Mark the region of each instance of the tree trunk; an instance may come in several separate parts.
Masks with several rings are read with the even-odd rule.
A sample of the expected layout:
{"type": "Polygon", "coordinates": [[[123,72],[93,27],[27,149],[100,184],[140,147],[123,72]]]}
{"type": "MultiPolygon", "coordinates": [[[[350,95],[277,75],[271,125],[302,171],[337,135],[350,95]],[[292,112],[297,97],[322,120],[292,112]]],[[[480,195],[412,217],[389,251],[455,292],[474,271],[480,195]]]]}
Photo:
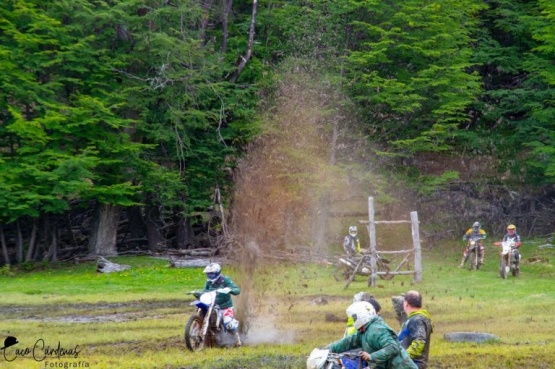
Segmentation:
{"type": "Polygon", "coordinates": [[[176,243],[175,247],[178,249],[186,249],[193,245],[195,241],[190,217],[182,218],[184,217],[176,215],[174,219],[176,228],[176,243]]]}
{"type": "MultiPolygon", "coordinates": [[[[57,225],[50,230],[51,241],[49,250],[47,254],[47,259],[48,259],[53,263],[57,263],[58,259],[58,242],[57,244],[58,239],[57,234],[58,234],[57,229],[57,225]]],[[[53,223],[57,224],[57,221],[53,223]]]]}
{"type": "MultiPolygon", "coordinates": [[[[146,238],[145,226],[145,222],[141,212],[141,207],[137,206],[133,206],[126,209],[127,217],[128,218],[127,237],[132,240],[140,240],[146,238]]],[[[142,242],[137,241],[130,243],[130,246],[137,247],[143,246],[142,242]]]]}
{"type": "Polygon", "coordinates": [[[5,262],[6,265],[10,265],[10,261],[6,243],[2,225],[0,223],[0,241],[5,262]]]}
{"type": "Polygon", "coordinates": [[[160,231],[161,226],[160,221],[160,212],[158,206],[146,206],[146,215],[145,219],[148,241],[148,246],[150,251],[156,251],[161,249],[165,247],[165,239],[160,231]]]}
{"type": "Polygon", "coordinates": [[[39,219],[34,219],[33,225],[29,242],[29,246],[26,257],[25,261],[31,261],[33,257],[34,247],[35,247],[37,235],[39,219]]]}
{"type": "Polygon", "coordinates": [[[255,30],[257,10],[257,4],[258,4],[257,0],[253,0],[251,19],[247,49],[245,55],[238,58],[236,65],[236,70],[232,76],[230,80],[233,84],[237,81],[242,71],[245,67],[252,54],[252,46],[253,48],[255,30]]]}
{"type": "Polygon", "coordinates": [[[46,214],[43,218],[38,231],[39,235],[36,243],[34,249],[32,260],[40,260],[41,258],[45,259],[48,252],[48,246],[50,223],[50,218],[46,214]]]}
{"type": "Polygon", "coordinates": [[[51,261],[52,263],[56,263],[58,259],[57,260],[58,254],[58,221],[57,217],[53,216],[46,216],[46,222],[47,226],[45,227],[46,239],[46,243],[50,239],[50,244],[44,255],[43,260],[46,261],[51,261]]]}
{"type": "Polygon", "coordinates": [[[232,0],[223,0],[223,8],[222,25],[223,31],[222,40],[221,51],[224,55],[227,51],[227,46],[229,31],[228,27],[229,17],[230,12],[231,14],[232,4],[232,0]]]}
{"type": "Polygon", "coordinates": [[[201,27],[199,36],[203,44],[206,44],[207,40],[206,39],[206,32],[208,25],[210,17],[210,13],[213,3],[214,0],[206,0],[202,1],[202,7],[204,11],[203,18],[201,22],[201,27]]]}
{"type": "Polygon", "coordinates": [[[108,204],[97,203],[95,209],[95,213],[89,241],[89,253],[93,255],[108,256],[113,256],[117,255],[116,239],[121,209],[119,206],[108,204]]]}
{"type": "Polygon", "coordinates": [[[16,259],[17,263],[21,263],[23,260],[23,237],[21,229],[19,220],[16,221],[17,235],[17,242],[16,255],[16,259]]]}

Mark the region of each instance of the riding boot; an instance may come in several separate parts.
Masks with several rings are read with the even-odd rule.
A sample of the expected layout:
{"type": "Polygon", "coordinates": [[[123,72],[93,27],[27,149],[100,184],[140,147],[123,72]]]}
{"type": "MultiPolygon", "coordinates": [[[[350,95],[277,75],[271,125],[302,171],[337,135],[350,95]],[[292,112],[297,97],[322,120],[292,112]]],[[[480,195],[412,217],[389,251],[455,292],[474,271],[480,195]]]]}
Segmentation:
{"type": "Polygon", "coordinates": [[[481,256],[480,254],[479,263],[480,266],[483,265],[484,261],[484,258],[483,253],[481,256]]]}
{"type": "Polygon", "coordinates": [[[237,347],[242,346],[242,341],[241,341],[239,332],[235,332],[236,342],[235,344],[237,347]]]}
{"type": "Polygon", "coordinates": [[[467,257],[463,256],[461,262],[459,266],[459,268],[464,268],[466,262],[468,258],[469,257],[465,256],[467,257]]]}

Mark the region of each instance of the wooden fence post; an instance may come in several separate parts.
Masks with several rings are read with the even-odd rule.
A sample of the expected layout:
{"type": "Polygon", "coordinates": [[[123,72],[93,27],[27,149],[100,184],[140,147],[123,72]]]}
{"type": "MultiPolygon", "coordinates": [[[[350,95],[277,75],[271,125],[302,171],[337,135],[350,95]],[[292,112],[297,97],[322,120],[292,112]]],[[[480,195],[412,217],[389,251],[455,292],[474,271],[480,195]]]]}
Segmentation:
{"type": "Polygon", "coordinates": [[[414,282],[422,282],[422,268],[421,247],[419,235],[419,224],[417,212],[414,211],[410,213],[411,219],[413,244],[414,248],[415,266],[414,282]]]}
{"type": "Polygon", "coordinates": [[[376,259],[376,234],[374,214],[374,198],[369,196],[368,201],[368,210],[369,218],[368,227],[370,242],[371,264],[371,274],[368,281],[368,286],[375,287],[376,285],[377,272],[376,259]]]}

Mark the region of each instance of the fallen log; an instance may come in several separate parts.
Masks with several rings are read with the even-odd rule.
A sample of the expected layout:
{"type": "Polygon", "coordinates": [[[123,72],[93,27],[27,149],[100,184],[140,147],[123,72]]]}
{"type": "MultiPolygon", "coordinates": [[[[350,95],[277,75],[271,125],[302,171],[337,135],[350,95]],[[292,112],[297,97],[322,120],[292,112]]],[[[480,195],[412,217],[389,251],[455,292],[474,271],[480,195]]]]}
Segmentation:
{"type": "Polygon", "coordinates": [[[200,248],[198,249],[185,249],[173,250],[166,252],[169,254],[173,254],[189,256],[201,256],[210,257],[214,255],[217,251],[217,249],[209,248],[200,248]]]}
{"type": "Polygon", "coordinates": [[[177,260],[170,259],[169,261],[170,267],[175,268],[183,268],[200,267],[204,267],[208,265],[211,261],[208,259],[189,259],[185,260],[181,259],[177,260]]]}
{"type": "Polygon", "coordinates": [[[101,256],[98,257],[97,266],[97,272],[103,273],[107,273],[123,271],[131,268],[131,266],[129,265],[123,265],[115,263],[113,263],[101,256]]]}

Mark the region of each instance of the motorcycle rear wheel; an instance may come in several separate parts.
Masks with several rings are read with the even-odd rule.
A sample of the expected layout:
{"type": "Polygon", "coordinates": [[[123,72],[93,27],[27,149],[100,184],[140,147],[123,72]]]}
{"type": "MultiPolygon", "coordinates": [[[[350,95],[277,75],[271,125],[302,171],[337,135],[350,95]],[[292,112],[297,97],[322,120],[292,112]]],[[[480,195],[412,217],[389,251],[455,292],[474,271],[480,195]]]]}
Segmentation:
{"type": "Polygon", "coordinates": [[[511,269],[512,269],[512,275],[515,277],[519,276],[519,273],[520,269],[518,264],[514,264],[516,265],[513,265],[511,269]]]}
{"type": "Polygon", "coordinates": [[[202,328],[203,322],[202,318],[196,315],[192,315],[188,320],[185,326],[184,338],[186,346],[190,351],[201,351],[204,347],[204,340],[202,336],[202,328]]]}

